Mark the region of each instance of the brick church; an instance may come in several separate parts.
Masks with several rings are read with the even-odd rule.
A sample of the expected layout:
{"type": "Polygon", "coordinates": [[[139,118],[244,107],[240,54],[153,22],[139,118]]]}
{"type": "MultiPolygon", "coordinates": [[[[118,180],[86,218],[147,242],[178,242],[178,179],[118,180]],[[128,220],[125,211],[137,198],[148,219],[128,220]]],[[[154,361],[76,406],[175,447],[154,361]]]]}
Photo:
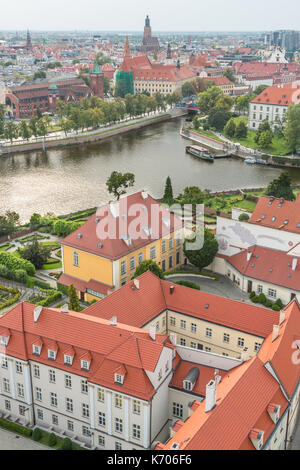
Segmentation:
{"type": "Polygon", "coordinates": [[[141,52],[145,54],[152,53],[156,52],[157,53],[160,49],[158,38],[152,36],[152,30],[150,24],[150,19],[148,15],[147,16],[145,22],[144,33],[143,42],[141,48],[141,52]]]}
{"type": "Polygon", "coordinates": [[[42,113],[48,112],[55,113],[57,101],[61,100],[67,103],[79,101],[84,98],[89,98],[92,96],[104,97],[103,86],[103,73],[96,62],[89,76],[90,82],[90,87],[80,78],[69,79],[52,82],[46,82],[24,85],[10,88],[5,97],[5,101],[15,119],[27,119],[36,115],[38,107],[42,113]]]}

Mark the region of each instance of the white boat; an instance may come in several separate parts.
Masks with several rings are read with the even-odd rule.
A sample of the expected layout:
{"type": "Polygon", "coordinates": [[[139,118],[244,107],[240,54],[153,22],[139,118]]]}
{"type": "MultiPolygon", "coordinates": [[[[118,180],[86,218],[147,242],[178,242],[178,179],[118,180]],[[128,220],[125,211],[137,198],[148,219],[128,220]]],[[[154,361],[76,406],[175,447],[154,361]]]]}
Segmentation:
{"type": "Polygon", "coordinates": [[[248,158],[244,160],[245,163],[250,164],[256,164],[256,160],[252,158],[248,158]]]}

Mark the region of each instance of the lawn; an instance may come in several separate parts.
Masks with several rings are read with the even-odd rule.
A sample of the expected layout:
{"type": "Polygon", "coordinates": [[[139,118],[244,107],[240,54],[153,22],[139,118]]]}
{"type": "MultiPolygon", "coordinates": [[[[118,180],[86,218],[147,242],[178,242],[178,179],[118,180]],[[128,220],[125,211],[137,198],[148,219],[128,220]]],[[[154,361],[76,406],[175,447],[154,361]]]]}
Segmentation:
{"type": "MultiPolygon", "coordinates": [[[[259,150],[260,152],[280,156],[288,155],[290,152],[286,142],[284,138],[279,138],[273,137],[273,141],[272,145],[268,148],[264,149],[259,149],[258,145],[255,143],[254,139],[256,135],[256,132],[248,129],[248,134],[247,138],[243,139],[239,139],[233,138],[231,140],[242,145],[250,148],[259,150]]],[[[240,121],[244,121],[248,125],[248,118],[238,117],[233,119],[237,125],[240,121]]]]}
{"type": "Polygon", "coordinates": [[[58,269],[62,268],[62,263],[61,261],[57,261],[56,263],[47,264],[43,265],[43,270],[51,270],[58,269]]]}
{"type": "MultiPolygon", "coordinates": [[[[216,210],[221,211],[225,213],[231,213],[233,207],[235,207],[252,212],[255,210],[256,202],[245,199],[241,196],[237,195],[228,195],[228,197],[224,197],[225,195],[221,196],[216,196],[205,199],[204,204],[206,206],[216,210]]],[[[255,193],[250,193],[253,194],[255,193]]]]}

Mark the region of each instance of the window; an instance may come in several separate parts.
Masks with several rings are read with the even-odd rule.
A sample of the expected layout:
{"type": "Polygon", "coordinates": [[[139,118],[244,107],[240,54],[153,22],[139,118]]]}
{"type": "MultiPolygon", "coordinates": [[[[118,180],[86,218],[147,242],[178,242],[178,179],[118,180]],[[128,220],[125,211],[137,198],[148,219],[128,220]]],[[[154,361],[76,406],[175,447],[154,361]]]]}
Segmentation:
{"type": "Polygon", "coordinates": [[[82,405],[82,415],[84,418],[88,418],[90,414],[89,411],[89,405],[84,403],[82,405]]]}
{"type": "Polygon", "coordinates": [[[138,261],[139,265],[143,262],[143,253],[141,253],[143,252],[139,253],[138,257],[138,261]]]}
{"type": "Polygon", "coordinates": [[[205,347],[205,351],[207,352],[211,352],[211,348],[207,347],[205,347]]]}
{"type": "Polygon", "coordinates": [[[124,376],[119,374],[115,374],[115,383],[122,384],[123,384],[124,380],[124,376]]]}
{"type": "Polygon", "coordinates": [[[184,381],[184,389],[188,391],[191,391],[192,389],[192,383],[189,381],[184,381]]]}
{"type": "Polygon", "coordinates": [[[2,361],[1,364],[2,368],[7,369],[8,367],[8,361],[6,357],[2,357],[2,361]]]}
{"type": "Polygon", "coordinates": [[[180,324],[181,329],[186,329],[186,321],[184,320],[182,320],[181,319],[180,324]]]}
{"type": "Polygon", "coordinates": [[[39,378],[40,378],[40,369],[38,365],[34,365],[33,368],[34,377],[39,378]]]}
{"type": "Polygon", "coordinates": [[[256,342],[255,341],[254,351],[257,352],[260,350],[261,346],[261,344],[256,342]]]}
{"type": "Polygon", "coordinates": [[[99,445],[101,446],[105,446],[105,437],[100,435],[99,434],[98,441],[99,445]]]}
{"type": "Polygon", "coordinates": [[[83,360],[81,362],[81,369],[85,370],[89,370],[89,364],[91,364],[87,361],[83,360]]]}
{"type": "Polygon", "coordinates": [[[131,257],[130,260],[130,269],[131,271],[135,269],[135,257],[131,257]]]}
{"type": "Polygon", "coordinates": [[[183,416],[183,405],[173,402],[173,416],[180,418],[184,417],[183,416]]]}
{"type": "Polygon", "coordinates": [[[41,420],[42,422],[43,418],[43,411],[40,409],[38,409],[37,412],[37,416],[38,420],[41,420]]]}
{"type": "Polygon", "coordinates": [[[39,356],[41,351],[41,347],[36,345],[33,345],[33,354],[39,356]]]}
{"type": "Polygon", "coordinates": [[[239,336],[238,341],[238,347],[244,347],[244,338],[240,338],[239,336]]]}
{"type": "Polygon", "coordinates": [[[58,425],[58,416],[56,415],[52,415],[52,424],[54,425],[58,425]]]}
{"type": "Polygon", "coordinates": [[[81,391],[83,394],[87,394],[88,392],[88,384],[87,380],[81,380],[81,391]]]}
{"type": "Polygon", "coordinates": [[[36,387],[35,390],[35,396],[37,401],[42,401],[42,392],[41,388],[36,387]]]}
{"type": "Polygon", "coordinates": [[[74,425],[73,421],[68,420],[67,422],[67,426],[68,430],[73,432],[74,430],[74,425]]]}
{"type": "Polygon", "coordinates": [[[72,386],[72,380],[70,375],[65,375],[65,387],[67,388],[71,388],[72,386]]]}
{"type": "Polygon", "coordinates": [[[173,266],[173,256],[170,256],[169,259],[169,268],[172,268],[173,266]]]}
{"type": "Polygon", "coordinates": [[[122,446],[121,443],[117,442],[115,444],[115,450],[122,450],[122,446]]]}
{"type": "Polygon", "coordinates": [[[122,408],[122,396],[118,394],[116,394],[115,397],[115,406],[118,408],[122,408]]]}
{"type": "Polygon", "coordinates": [[[162,243],[162,253],[165,253],[166,251],[166,243],[165,239],[162,243]]]}
{"type": "Polygon", "coordinates": [[[18,361],[16,361],[16,371],[17,373],[21,373],[23,372],[22,363],[18,361]]]}
{"type": "Polygon", "coordinates": [[[195,342],[191,342],[191,348],[196,349],[197,347],[196,343],[195,342]]]}
{"type": "Polygon", "coordinates": [[[212,337],[212,329],[208,328],[206,328],[206,337],[212,337]]]}
{"type": "Polygon", "coordinates": [[[105,413],[101,412],[99,412],[98,416],[98,420],[99,426],[105,426],[106,424],[106,418],[105,413]]]}
{"type": "Polygon", "coordinates": [[[86,437],[89,437],[90,436],[90,432],[88,427],[86,426],[82,426],[82,435],[86,437]]]}
{"type": "Polygon", "coordinates": [[[186,340],[182,338],[180,340],[180,345],[182,346],[186,346],[186,340]]]}
{"type": "Polygon", "coordinates": [[[141,435],[140,425],[133,424],[133,438],[138,439],[140,439],[141,435]]]}
{"type": "Polygon", "coordinates": [[[66,411],[71,412],[73,412],[73,400],[69,398],[66,398],[66,411]]]}
{"type": "Polygon", "coordinates": [[[138,414],[142,413],[141,412],[141,405],[140,401],[134,400],[133,403],[133,413],[138,414]]]}
{"type": "Polygon", "coordinates": [[[169,365],[169,361],[167,361],[165,365],[165,372],[167,373],[168,372],[170,368],[169,365]]]}
{"type": "Polygon", "coordinates": [[[224,343],[229,343],[230,341],[230,335],[226,333],[224,333],[223,340],[224,343]]]}
{"type": "Polygon", "coordinates": [[[150,253],[150,259],[155,259],[156,257],[156,248],[154,245],[152,248],[151,246],[150,253]]]}
{"type": "Polygon", "coordinates": [[[159,372],[158,376],[158,380],[161,381],[162,379],[162,369],[160,369],[159,372]]]}
{"type": "Polygon", "coordinates": [[[3,387],[5,392],[10,393],[10,384],[8,379],[4,378],[3,381],[3,387]]]}
{"type": "Polygon", "coordinates": [[[126,273],[126,261],[122,261],[121,264],[121,275],[127,274],[126,273]]]}
{"type": "Polygon", "coordinates": [[[72,365],[73,361],[73,357],[68,355],[65,355],[64,357],[64,361],[66,365],[72,365]]]}
{"type": "Polygon", "coordinates": [[[17,391],[18,397],[23,398],[24,398],[24,385],[19,383],[17,385],[17,391]]]}
{"type": "Polygon", "coordinates": [[[48,359],[53,360],[57,359],[56,358],[56,351],[50,350],[48,350],[48,359]]]}
{"type": "Polygon", "coordinates": [[[9,400],[5,400],[5,409],[9,411],[11,410],[11,404],[9,400]]]}
{"type": "Polygon", "coordinates": [[[258,285],[257,288],[257,292],[260,293],[258,294],[263,293],[263,286],[262,285],[258,285]]]}
{"type": "Polygon", "coordinates": [[[99,389],[98,392],[98,399],[100,402],[104,402],[105,400],[105,394],[104,389],[99,389]]]}
{"type": "Polygon", "coordinates": [[[176,321],[175,317],[170,317],[170,326],[176,326],[176,321]]]}
{"type": "Polygon", "coordinates": [[[73,255],[73,264],[75,267],[79,267],[79,257],[77,252],[74,252],[73,255]]]}
{"type": "Polygon", "coordinates": [[[122,433],[123,431],[123,420],[119,418],[115,418],[115,431],[119,433],[122,433]]]}
{"type": "Polygon", "coordinates": [[[191,332],[196,333],[197,329],[197,325],[193,323],[191,323],[191,332]]]}
{"type": "Polygon", "coordinates": [[[54,383],[56,382],[55,371],[53,370],[49,370],[49,381],[50,383],[54,383]]]}
{"type": "Polygon", "coordinates": [[[169,249],[173,249],[174,243],[174,239],[172,238],[170,238],[169,243],[169,249]]]}
{"type": "Polygon", "coordinates": [[[19,405],[19,413],[21,416],[25,416],[25,413],[26,409],[24,405],[19,405]]]}
{"type": "Polygon", "coordinates": [[[52,393],[51,391],[50,396],[50,400],[51,406],[57,407],[57,395],[56,393],[52,393]]]}
{"type": "Polygon", "coordinates": [[[156,328],[155,326],[157,333],[159,331],[159,327],[160,327],[159,321],[156,322],[156,328]]]}
{"type": "Polygon", "coordinates": [[[269,288],[271,289],[268,289],[268,296],[274,298],[278,297],[277,296],[277,291],[273,289],[269,288]]]}
{"type": "Polygon", "coordinates": [[[180,264],[180,252],[177,252],[176,255],[176,263],[177,265],[180,264]]]}

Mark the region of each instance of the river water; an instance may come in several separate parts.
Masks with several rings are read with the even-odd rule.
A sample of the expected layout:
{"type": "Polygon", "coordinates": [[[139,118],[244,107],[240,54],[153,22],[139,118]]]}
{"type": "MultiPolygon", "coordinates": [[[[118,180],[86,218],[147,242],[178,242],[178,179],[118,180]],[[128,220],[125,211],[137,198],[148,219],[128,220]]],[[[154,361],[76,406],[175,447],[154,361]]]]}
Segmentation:
{"type": "MultiPolygon", "coordinates": [[[[98,206],[108,201],[111,197],[107,192],[105,183],[112,171],[131,172],[136,175],[136,185],[129,191],[148,190],[153,197],[162,197],[167,176],[171,177],[174,194],[178,195],[187,186],[198,185],[201,189],[222,190],[265,186],[281,173],[280,169],[246,164],[238,159],[224,159],[212,163],[199,160],[185,153],[185,147],[189,142],[179,135],[182,118],[154,125],[96,143],[59,149],[0,157],[0,215],[7,210],[13,210],[19,213],[23,222],[28,221],[32,213],[36,212],[43,215],[49,211],[59,215],[98,206]]],[[[300,170],[290,171],[294,182],[300,183],[300,170]]]]}

